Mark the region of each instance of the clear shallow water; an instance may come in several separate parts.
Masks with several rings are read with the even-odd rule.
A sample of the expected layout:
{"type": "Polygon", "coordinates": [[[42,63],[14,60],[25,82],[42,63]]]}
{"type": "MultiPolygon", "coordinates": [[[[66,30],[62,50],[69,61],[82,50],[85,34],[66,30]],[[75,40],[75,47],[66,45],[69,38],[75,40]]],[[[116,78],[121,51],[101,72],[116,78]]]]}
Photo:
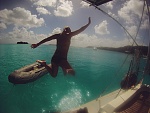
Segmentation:
{"type": "MultiPolygon", "coordinates": [[[[20,68],[23,66],[30,64],[34,62],[38,59],[43,59],[50,63],[50,60],[55,50],[55,46],[43,45],[35,49],[31,49],[29,45],[17,45],[0,45],[0,88],[0,113],[51,113],[54,111],[62,111],[70,109],[78,106],[84,103],[92,100],[99,97],[101,94],[105,94],[119,88],[120,81],[126,73],[128,69],[129,63],[131,59],[130,55],[122,68],[120,68],[124,61],[127,55],[122,53],[114,52],[99,50],[95,50],[88,48],[83,48],[71,47],[68,55],[68,59],[70,63],[76,72],[76,76],[64,76],[60,67],[58,75],[56,78],[52,78],[49,74],[46,75],[34,82],[28,84],[20,85],[14,85],[8,82],[8,75],[15,70],[20,68]],[[107,88],[105,92],[104,90],[107,88]]],[[[149,83],[150,77],[147,77],[145,83],[149,83]]],[[[143,67],[143,64],[140,65],[143,67]]]]}

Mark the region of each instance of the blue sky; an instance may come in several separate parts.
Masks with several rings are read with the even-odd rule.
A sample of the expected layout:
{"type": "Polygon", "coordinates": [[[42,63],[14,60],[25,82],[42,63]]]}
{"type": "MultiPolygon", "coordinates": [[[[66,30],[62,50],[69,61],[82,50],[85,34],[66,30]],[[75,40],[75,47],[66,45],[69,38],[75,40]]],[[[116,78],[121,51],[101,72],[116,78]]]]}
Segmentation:
{"type": "MultiPolygon", "coordinates": [[[[53,34],[58,33],[66,26],[70,26],[73,31],[85,25],[88,21],[88,17],[91,17],[91,24],[85,31],[78,35],[72,38],[72,42],[71,45],[74,46],[84,47],[88,46],[109,47],[118,47],[132,44],[132,39],[127,36],[122,28],[112,19],[93,7],[86,3],[81,0],[14,0],[11,3],[10,0],[1,0],[0,3],[0,43],[3,44],[15,43],[18,41],[26,41],[30,43],[36,43],[45,38],[53,34]]],[[[100,6],[99,7],[119,21],[128,31],[134,38],[139,25],[139,23],[142,13],[143,4],[143,0],[114,0],[100,6]]],[[[148,17],[146,7],[144,13],[142,22],[139,33],[136,40],[139,45],[148,45],[148,17]]],[[[56,43],[55,40],[48,43],[52,44],[56,43]]]]}

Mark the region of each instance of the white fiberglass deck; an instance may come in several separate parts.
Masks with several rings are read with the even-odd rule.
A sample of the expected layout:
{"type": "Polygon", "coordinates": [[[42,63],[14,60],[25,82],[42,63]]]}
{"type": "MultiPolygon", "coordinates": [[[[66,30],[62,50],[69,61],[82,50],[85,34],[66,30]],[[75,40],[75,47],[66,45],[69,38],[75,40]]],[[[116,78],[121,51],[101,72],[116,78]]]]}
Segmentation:
{"type": "Polygon", "coordinates": [[[113,92],[98,98],[99,99],[96,99],[92,101],[82,105],[79,107],[66,112],[64,113],[77,113],[77,109],[78,110],[82,108],[85,108],[86,107],[88,111],[88,113],[112,113],[114,110],[116,108],[126,100],[132,95],[140,88],[141,84],[138,84],[137,86],[132,89],[128,90],[124,91],[126,90],[121,90],[119,93],[119,90],[117,90],[113,92]]]}

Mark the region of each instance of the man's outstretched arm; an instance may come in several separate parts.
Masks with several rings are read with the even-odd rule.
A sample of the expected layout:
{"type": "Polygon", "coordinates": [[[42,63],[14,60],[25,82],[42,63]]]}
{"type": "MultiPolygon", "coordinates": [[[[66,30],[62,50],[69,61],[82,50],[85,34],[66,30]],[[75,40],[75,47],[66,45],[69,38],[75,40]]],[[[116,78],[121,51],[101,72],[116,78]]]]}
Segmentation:
{"type": "Polygon", "coordinates": [[[31,48],[35,48],[44,43],[51,40],[56,39],[58,34],[54,34],[56,35],[53,35],[42,40],[36,44],[32,44],[31,47],[31,48]]]}
{"type": "Polygon", "coordinates": [[[89,16],[89,20],[87,24],[83,26],[79,29],[70,33],[72,34],[70,35],[74,36],[80,33],[86,29],[90,24],[91,22],[91,18],[89,16]]]}

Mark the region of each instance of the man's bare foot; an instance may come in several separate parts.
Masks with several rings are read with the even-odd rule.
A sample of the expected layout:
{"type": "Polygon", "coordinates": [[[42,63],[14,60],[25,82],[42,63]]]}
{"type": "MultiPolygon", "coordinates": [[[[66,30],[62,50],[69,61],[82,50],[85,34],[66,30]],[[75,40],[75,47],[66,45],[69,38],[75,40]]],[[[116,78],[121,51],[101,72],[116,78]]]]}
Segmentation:
{"type": "Polygon", "coordinates": [[[72,69],[67,69],[66,72],[68,74],[75,76],[75,71],[72,69]]]}
{"type": "Polygon", "coordinates": [[[46,61],[44,60],[39,60],[35,61],[37,62],[44,66],[46,65],[46,61]]]}

